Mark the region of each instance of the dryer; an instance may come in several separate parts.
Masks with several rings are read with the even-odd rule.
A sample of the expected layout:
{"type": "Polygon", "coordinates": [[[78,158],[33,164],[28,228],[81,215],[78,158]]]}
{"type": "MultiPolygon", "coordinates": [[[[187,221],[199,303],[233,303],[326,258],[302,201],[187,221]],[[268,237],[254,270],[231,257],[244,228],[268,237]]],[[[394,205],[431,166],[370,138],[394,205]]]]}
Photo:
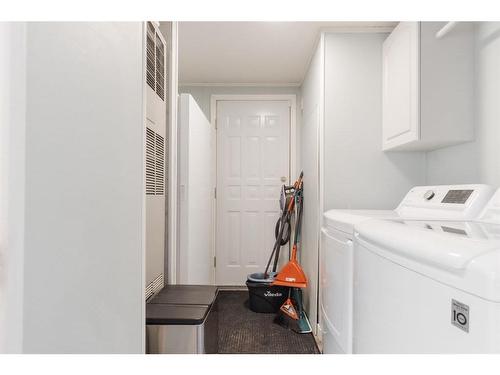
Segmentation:
{"type": "MultiPolygon", "coordinates": [[[[355,353],[500,353],[500,190],[498,190],[476,221],[452,221],[430,220],[417,221],[397,220],[368,220],[355,226],[354,285],[354,318],[353,347],[355,353]]],[[[454,200],[462,200],[456,195],[454,200]]]]}
{"type": "Polygon", "coordinates": [[[487,185],[444,185],[440,186],[416,186],[409,191],[395,210],[331,210],[324,213],[321,233],[319,282],[319,324],[323,353],[331,354],[353,353],[353,320],[354,230],[355,226],[371,219],[397,219],[416,220],[431,217],[450,220],[464,220],[476,217],[495,191],[487,185]],[[463,203],[440,203],[446,196],[448,201],[455,196],[457,191],[465,192],[468,196],[463,203]]]}

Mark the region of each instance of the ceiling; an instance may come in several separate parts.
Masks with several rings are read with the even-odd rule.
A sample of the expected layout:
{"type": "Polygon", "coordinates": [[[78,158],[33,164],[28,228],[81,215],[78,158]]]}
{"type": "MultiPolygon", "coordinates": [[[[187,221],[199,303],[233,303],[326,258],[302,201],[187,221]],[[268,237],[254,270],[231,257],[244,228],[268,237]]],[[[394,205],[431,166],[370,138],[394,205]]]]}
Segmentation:
{"type": "Polygon", "coordinates": [[[272,85],[299,85],[302,81],[307,69],[316,41],[321,30],[326,29],[350,30],[363,28],[384,29],[395,27],[396,22],[180,22],[179,27],[179,80],[181,85],[185,84],[272,85]]]}

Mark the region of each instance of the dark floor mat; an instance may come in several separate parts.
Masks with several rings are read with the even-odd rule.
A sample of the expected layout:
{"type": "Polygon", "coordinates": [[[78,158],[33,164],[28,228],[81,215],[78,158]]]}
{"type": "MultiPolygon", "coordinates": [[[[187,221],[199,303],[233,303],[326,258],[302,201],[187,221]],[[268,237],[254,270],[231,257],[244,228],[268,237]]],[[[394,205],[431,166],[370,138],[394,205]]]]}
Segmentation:
{"type": "Polygon", "coordinates": [[[236,353],[240,354],[249,353],[276,354],[319,354],[312,334],[298,334],[273,323],[276,314],[253,313],[248,307],[248,291],[220,291],[217,298],[219,314],[219,353],[223,354],[236,353]]]}

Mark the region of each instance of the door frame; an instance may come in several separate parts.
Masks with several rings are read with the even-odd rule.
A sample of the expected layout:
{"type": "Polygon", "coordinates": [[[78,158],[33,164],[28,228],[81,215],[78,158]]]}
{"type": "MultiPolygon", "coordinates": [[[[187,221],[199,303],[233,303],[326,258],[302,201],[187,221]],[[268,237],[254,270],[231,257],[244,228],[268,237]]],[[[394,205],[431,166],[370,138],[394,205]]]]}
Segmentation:
{"type": "Polygon", "coordinates": [[[168,196],[166,200],[166,210],[167,214],[166,223],[165,259],[167,264],[165,284],[177,284],[178,276],[177,274],[179,258],[178,253],[178,181],[178,140],[179,136],[178,123],[178,26],[178,22],[172,21],[170,27],[169,43],[167,43],[169,50],[169,57],[168,86],[169,90],[168,95],[169,98],[167,120],[167,127],[169,143],[168,147],[168,175],[164,178],[168,178],[167,185],[168,196]]]}
{"type": "MultiPolygon", "coordinates": [[[[215,164],[216,162],[215,173],[215,188],[219,191],[217,184],[218,179],[217,160],[218,151],[217,136],[217,102],[222,101],[288,101],[290,108],[289,149],[289,175],[291,179],[298,174],[297,134],[297,96],[294,94],[253,94],[249,95],[243,94],[219,94],[217,95],[211,95],[210,102],[210,121],[216,132],[215,137],[216,153],[215,164]]],[[[216,274],[216,261],[217,244],[216,233],[218,215],[216,198],[214,201],[212,236],[212,253],[214,261],[212,269],[212,284],[217,285],[216,274]]]]}

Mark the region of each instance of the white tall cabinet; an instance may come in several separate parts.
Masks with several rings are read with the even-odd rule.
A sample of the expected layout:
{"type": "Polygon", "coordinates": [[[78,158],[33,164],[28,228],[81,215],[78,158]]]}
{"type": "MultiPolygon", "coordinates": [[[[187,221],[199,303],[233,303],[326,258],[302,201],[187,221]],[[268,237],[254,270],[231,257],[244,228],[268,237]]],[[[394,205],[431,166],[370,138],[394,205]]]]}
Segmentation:
{"type": "Polygon", "coordinates": [[[198,285],[209,284],[213,283],[213,238],[215,198],[214,194],[215,180],[215,129],[205,116],[201,109],[190,94],[181,94],[179,98],[179,162],[180,166],[179,183],[179,250],[178,283],[183,284],[193,284],[198,285]]]}
{"type": "Polygon", "coordinates": [[[424,152],[400,153],[383,153],[379,145],[382,134],[382,46],[390,30],[355,30],[351,32],[327,32],[322,34],[302,86],[303,109],[301,127],[301,167],[304,171],[305,193],[304,225],[302,229],[302,244],[301,263],[311,282],[305,292],[305,305],[313,330],[320,342],[327,329],[323,301],[327,298],[325,286],[332,282],[331,275],[322,273],[318,268],[327,255],[320,241],[320,230],[324,212],[331,209],[393,209],[401,198],[412,186],[423,184],[425,180],[425,156],[424,152]]]}
{"type": "Polygon", "coordinates": [[[446,22],[401,22],[385,40],[382,53],[383,57],[383,150],[431,150],[473,140],[474,66],[474,44],[473,25],[469,23],[461,23],[441,38],[436,35],[446,22]]]}

